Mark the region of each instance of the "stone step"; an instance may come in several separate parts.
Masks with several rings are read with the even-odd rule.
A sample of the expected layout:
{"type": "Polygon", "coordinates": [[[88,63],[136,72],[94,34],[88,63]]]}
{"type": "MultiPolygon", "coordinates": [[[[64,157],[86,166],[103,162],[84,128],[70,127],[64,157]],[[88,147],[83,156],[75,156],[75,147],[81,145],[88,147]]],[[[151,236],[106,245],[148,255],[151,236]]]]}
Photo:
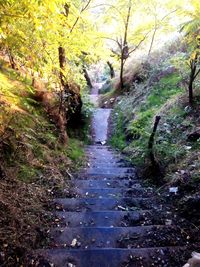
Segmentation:
{"type": "Polygon", "coordinates": [[[117,199],[113,198],[71,198],[65,199],[67,198],[62,198],[58,199],[55,199],[55,203],[62,206],[65,211],[93,211],[118,210],[122,210],[131,211],[139,209],[146,209],[146,210],[154,208],[155,203],[155,199],[153,198],[121,198],[117,199]]]}
{"type": "Polygon", "coordinates": [[[111,161],[107,162],[106,160],[104,161],[105,160],[98,161],[98,164],[96,160],[97,159],[90,160],[92,159],[88,160],[87,159],[87,163],[88,167],[101,168],[105,168],[109,167],[113,168],[118,167],[128,167],[126,166],[131,167],[125,163],[116,161],[111,161]]]}
{"type": "Polygon", "coordinates": [[[115,151],[103,149],[99,150],[91,149],[86,149],[85,152],[86,155],[93,157],[93,156],[97,158],[100,157],[105,157],[103,158],[111,157],[119,159],[117,160],[121,160],[123,159],[120,154],[115,152],[115,151]]]}
{"type": "Polygon", "coordinates": [[[105,163],[110,161],[118,163],[116,162],[120,162],[120,157],[119,157],[116,155],[110,153],[106,153],[108,154],[101,152],[103,153],[95,154],[97,153],[87,152],[89,153],[85,153],[85,154],[88,158],[92,160],[96,160],[97,162],[101,161],[105,162],[105,163]]]}
{"type": "MultiPolygon", "coordinates": [[[[37,253],[47,257],[52,264],[55,264],[56,267],[115,267],[152,267],[150,266],[159,267],[181,267],[182,263],[180,262],[179,255],[182,255],[186,248],[184,247],[155,247],[157,248],[129,249],[73,249],[69,250],[63,249],[57,249],[41,250],[37,253]]],[[[191,252],[188,249],[188,256],[191,252]]]]}
{"type": "Polygon", "coordinates": [[[104,149],[113,151],[113,148],[109,147],[111,146],[105,145],[101,145],[95,144],[97,145],[88,145],[87,144],[86,149],[95,149],[99,150],[100,148],[100,150],[104,149]]]}
{"type": "Polygon", "coordinates": [[[110,167],[108,168],[123,167],[121,168],[126,167],[131,168],[130,164],[124,161],[112,161],[108,162],[107,160],[102,160],[97,162],[96,159],[89,159],[88,161],[87,159],[88,165],[88,167],[101,168],[106,168],[110,167]]]}
{"type": "Polygon", "coordinates": [[[98,153],[104,152],[106,153],[110,153],[120,156],[120,153],[118,151],[111,149],[113,148],[108,148],[108,146],[104,146],[96,144],[97,145],[87,146],[85,147],[85,151],[88,152],[95,153],[93,152],[98,153]]]}
{"type": "Polygon", "coordinates": [[[93,132],[92,130],[93,136],[93,141],[96,142],[103,141],[107,140],[108,120],[109,118],[111,113],[111,109],[105,109],[97,108],[94,112],[94,113],[92,117],[92,126],[93,132]]]}
{"type": "Polygon", "coordinates": [[[73,179],[69,182],[71,183],[73,187],[81,188],[85,189],[86,188],[100,188],[98,189],[105,188],[127,188],[125,189],[132,188],[141,188],[141,185],[139,180],[137,179],[123,179],[125,180],[113,179],[111,180],[107,178],[100,179],[90,179],[86,180],[82,179],[73,179]]]}
{"type": "Polygon", "coordinates": [[[65,248],[72,249],[80,248],[78,249],[99,248],[144,248],[178,246],[183,246],[187,244],[187,233],[186,233],[175,226],[168,226],[159,225],[155,226],[149,226],[127,227],[94,227],[68,228],[53,229],[51,232],[52,241],[49,247],[65,248]],[[175,236],[172,240],[171,235],[175,236]]]}
{"type": "Polygon", "coordinates": [[[103,175],[107,175],[111,174],[116,176],[116,177],[120,175],[125,175],[126,177],[127,173],[129,175],[135,175],[135,168],[119,167],[108,167],[102,168],[104,167],[96,167],[90,168],[92,167],[85,169],[85,174],[88,175],[99,175],[99,174],[103,175]]]}
{"type": "Polygon", "coordinates": [[[84,154],[90,158],[102,159],[107,160],[113,160],[117,161],[121,160],[121,159],[120,155],[114,152],[105,150],[86,150],[84,154]]]}
{"type": "MultiPolygon", "coordinates": [[[[59,225],[70,227],[129,227],[145,225],[160,224],[165,224],[165,217],[162,216],[154,218],[154,211],[140,210],[136,211],[130,211],[132,212],[124,211],[97,211],[75,212],[70,212],[60,211],[56,212],[56,217],[57,219],[55,225],[59,225]]],[[[61,210],[64,208],[61,206],[57,206],[57,209],[61,210]]]]}
{"type": "Polygon", "coordinates": [[[117,179],[121,180],[128,179],[136,179],[134,173],[125,173],[127,174],[119,173],[109,173],[105,174],[96,172],[97,173],[88,173],[83,172],[73,175],[76,179],[84,180],[93,179],[93,180],[98,179],[102,180],[105,179],[115,180],[117,179]]]}
{"type": "Polygon", "coordinates": [[[107,168],[114,168],[118,167],[116,168],[120,167],[121,168],[126,167],[128,166],[124,163],[123,165],[122,163],[110,162],[109,163],[103,162],[97,164],[95,160],[93,161],[88,161],[88,168],[104,168],[102,169],[107,168]]]}
{"type": "Polygon", "coordinates": [[[104,198],[108,198],[112,197],[113,198],[132,197],[151,197],[155,194],[153,194],[153,189],[151,188],[135,188],[131,189],[119,188],[91,188],[84,188],[86,189],[75,188],[74,191],[77,197],[88,198],[98,198],[102,197],[104,198]]]}

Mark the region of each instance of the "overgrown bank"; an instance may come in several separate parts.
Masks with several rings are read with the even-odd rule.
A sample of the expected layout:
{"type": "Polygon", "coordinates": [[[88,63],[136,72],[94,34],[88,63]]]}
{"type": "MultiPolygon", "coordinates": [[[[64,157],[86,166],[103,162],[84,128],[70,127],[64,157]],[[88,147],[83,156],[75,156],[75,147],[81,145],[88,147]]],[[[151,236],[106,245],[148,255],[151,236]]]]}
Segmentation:
{"type": "Polygon", "coordinates": [[[50,214],[48,211],[48,202],[67,187],[67,181],[70,177],[72,171],[80,166],[81,159],[84,157],[83,142],[79,140],[77,134],[75,139],[69,137],[67,144],[63,143],[63,127],[62,123],[65,119],[56,112],[56,100],[49,94],[43,102],[38,97],[38,89],[32,88],[30,77],[24,77],[21,73],[8,68],[5,62],[2,62],[0,73],[1,88],[0,99],[1,110],[0,117],[0,266],[24,266],[25,257],[31,250],[41,246],[41,242],[44,242],[50,220],[50,214]]]}
{"type": "MultiPolygon", "coordinates": [[[[181,198],[182,207],[186,203],[196,218],[200,219],[200,215],[196,207],[199,202],[199,175],[200,171],[199,158],[200,122],[198,114],[200,110],[199,105],[199,97],[200,93],[199,80],[197,79],[195,85],[195,100],[192,108],[188,102],[188,92],[184,86],[188,74],[186,71],[183,78],[182,71],[176,63],[183,59],[184,53],[177,52],[169,47],[167,51],[153,55],[150,61],[146,61],[142,63],[142,71],[136,76],[132,73],[132,82],[129,91],[123,95],[116,98],[113,113],[112,135],[110,139],[110,144],[126,153],[128,159],[138,166],[144,178],[153,180],[160,184],[168,184],[167,188],[176,186],[178,191],[177,195],[181,198]],[[161,176],[152,172],[152,166],[149,157],[148,144],[156,116],[161,117],[156,135],[154,147],[154,154],[155,158],[163,172],[161,176]],[[137,79],[137,76],[142,74],[143,79],[137,79]]],[[[137,69],[137,66],[131,65],[132,69],[137,69]]]]}

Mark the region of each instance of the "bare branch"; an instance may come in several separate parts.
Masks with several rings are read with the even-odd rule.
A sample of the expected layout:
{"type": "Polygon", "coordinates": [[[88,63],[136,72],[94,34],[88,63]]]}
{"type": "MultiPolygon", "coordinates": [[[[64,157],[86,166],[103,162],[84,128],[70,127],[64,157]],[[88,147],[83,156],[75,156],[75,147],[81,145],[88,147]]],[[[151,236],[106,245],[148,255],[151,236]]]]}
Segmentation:
{"type": "Polygon", "coordinates": [[[119,53],[116,51],[112,49],[111,48],[111,52],[116,55],[119,56],[122,54],[120,53],[119,53]]]}
{"type": "Polygon", "coordinates": [[[80,18],[80,16],[86,9],[87,11],[87,9],[89,6],[92,0],[88,0],[88,1],[85,6],[82,7],[80,11],[80,14],[76,19],[71,29],[70,30],[70,35],[76,26],[80,18]]]}
{"type": "Polygon", "coordinates": [[[130,51],[129,51],[128,55],[129,55],[138,49],[140,46],[145,40],[151,31],[147,32],[149,33],[146,33],[144,37],[143,36],[143,40],[142,38],[139,43],[130,51]]]}
{"type": "Polygon", "coordinates": [[[100,5],[96,5],[89,8],[92,9],[103,6],[107,6],[112,8],[116,10],[120,15],[124,22],[125,22],[124,19],[124,18],[122,14],[119,9],[115,6],[111,4],[98,4],[100,5]]]}
{"type": "Polygon", "coordinates": [[[116,42],[119,47],[121,51],[122,49],[122,44],[117,40],[113,38],[107,37],[99,37],[101,38],[110,40],[115,42],[115,44],[116,42]]]}
{"type": "Polygon", "coordinates": [[[194,81],[200,72],[200,68],[196,73],[194,77],[194,81]]]}
{"type": "Polygon", "coordinates": [[[161,21],[165,20],[166,18],[177,11],[177,9],[174,10],[168,13],[162,17],[161,21]]]}
{"type": "Polygon", "coordinates": [[[125,25],[124,37],[123,44],[123,49],[127,44],[127,40],[128,32],[130,17],[132,5],[130,0],[129,1],[129,3],[127,15],[125,25]]]}

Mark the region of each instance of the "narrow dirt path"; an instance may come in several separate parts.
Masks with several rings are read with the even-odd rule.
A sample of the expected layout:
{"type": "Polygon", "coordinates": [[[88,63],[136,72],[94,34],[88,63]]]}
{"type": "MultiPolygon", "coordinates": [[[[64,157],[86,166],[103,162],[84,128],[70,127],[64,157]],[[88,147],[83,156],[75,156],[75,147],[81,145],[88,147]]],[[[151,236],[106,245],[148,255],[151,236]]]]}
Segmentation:
{"type": "Polygon", "coordinates": [[[161,199],[159,195],[154,192],[153,188],[143,185],[142,181],[138,179],[134,168],[128,165],[121,155],[108,146],[99,144],[106,140],[108,127],[108,119],[111,111],[107,109],[97,109],[93,117],[94,144],[86,147],[86,153],[88,157],[88,168],[75,176],[71,181],[71,185],[73,196],[66,198],[55,199],[56,214],[59,219],[56,227],[51,230],[52,245],[50,249],[43,250],[42,254],[46,256],[52,264],[51,266],[62,267],[143,267],[155,266],[157,267],[181,267],[186,258],[190,254],[190,250],[185,254],[188,245],[191,239],[195,240],[195,236],[191,237],[187,231],[187,226],[183,229],[179,227],[178,223],[177,215],[164,205],[166,200],[161,199]]]}

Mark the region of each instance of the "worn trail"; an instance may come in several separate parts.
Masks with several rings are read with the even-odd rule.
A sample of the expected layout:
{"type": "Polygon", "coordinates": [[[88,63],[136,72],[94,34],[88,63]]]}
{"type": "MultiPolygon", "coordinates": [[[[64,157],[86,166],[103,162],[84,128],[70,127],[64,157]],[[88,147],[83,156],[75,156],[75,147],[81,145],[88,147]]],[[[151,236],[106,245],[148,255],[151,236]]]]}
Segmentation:
{"type": "Polygon", "coordinates": [[[181,260],[184,260],[180,257],[188,244],[187,230],[182,231],[178,226],[173,223],[176,217],[171,211],[163,208],[164,203],[154,191],[151,187],[144,186],[137,176],[134,168],[128,165],[121,155],[106,145],[101,145],[107,139],[108,120],[110,113],[110,109],[97,109],[93,117],[93,135],[94,144],[86,147],[86,153],[88,157],[88,167],[76,175],[71,181],[71,189],[73,193],[71,197],[55,199],[55,211],[56,215],[59,219],[56,227],[51,230],[51,235],[52,241],[49,249],[42,250],[42,254],[46,256],[53,265],[59,267],[137,267],[146,267],[150,266],[163,267],[178,267],[182,266],[181,260]]]}

